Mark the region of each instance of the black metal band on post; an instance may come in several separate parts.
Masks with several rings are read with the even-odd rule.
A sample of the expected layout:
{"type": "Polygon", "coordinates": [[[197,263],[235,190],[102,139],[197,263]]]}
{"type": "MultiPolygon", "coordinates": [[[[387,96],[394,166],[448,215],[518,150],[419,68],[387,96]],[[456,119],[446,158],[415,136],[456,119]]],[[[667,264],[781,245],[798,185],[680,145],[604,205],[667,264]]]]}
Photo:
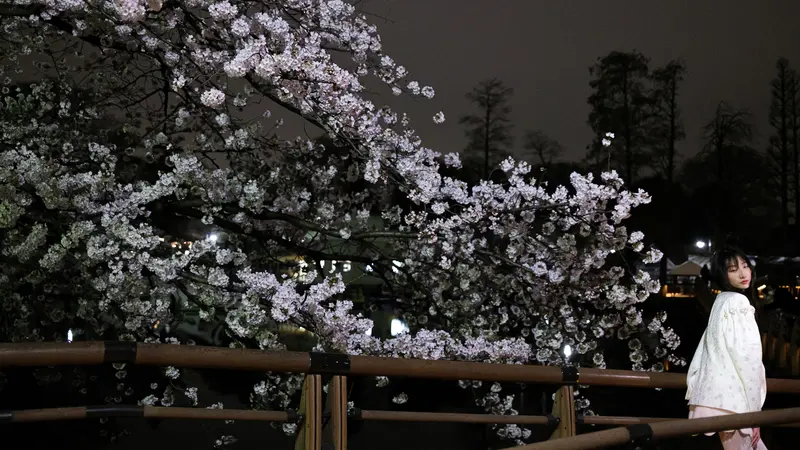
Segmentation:
{"type": "Polygon", "coordinates": [[[556,417],[553,414],[549,414],[545,416],[547,420],[547,427],[552,430],[558,427],[559,426],[561,421],[560,418],[556,417]]]}
{"type": "Polygon", "coordinates": [[[578,367],[570,365],[562,367],[562,381],[564,385],[574,385],[578,383],[580,376],[578,367]]]}
{"type": "Polygon", "coordinates": [[[649,445],[653,437],[653,431],[650,424],[634,424],[625,426],[629,434],[631,447],[634,449],[640,449],[649,445]]]}
{"type": "Polygon", "coordinates": [[[13,420],[13,412],[9,410],[5,410],[7,411],[0,411],[0,423],[12,422],[13,420]]]}
{"type": "Polygon", "coordinates": [[[349,375],[351,365],[349,355],[333,353],[309,352],[309,368],[307,374],[349,375]]]}
{"type": "Polygon", "coordinates": [[[361,420],[362,418],[362,410],[359,408],[353,408],[348,411],[348,419],[353,420],[361,420]]]}
{"type": "Polygon", "coordinates": [[[103,363],[135,363],[137,352],[137,345],[135,342],[117,341],[104,341],[104,354],[103,363]]]}
{"type": "Polygon", "coordinates": [[[86,406],[86,418],[122,417],[137,417],[139,418],[144,417],[144,406],[134,405],[102,405],[98,406],[86,406]]]}
{"type": "Polygon", "coordinates": [[[293,423],[297,424],[298,423],[300,418],[296,410],[292,409],[289,409],[286,411],[287,415],[287,423],[293,423]]]}

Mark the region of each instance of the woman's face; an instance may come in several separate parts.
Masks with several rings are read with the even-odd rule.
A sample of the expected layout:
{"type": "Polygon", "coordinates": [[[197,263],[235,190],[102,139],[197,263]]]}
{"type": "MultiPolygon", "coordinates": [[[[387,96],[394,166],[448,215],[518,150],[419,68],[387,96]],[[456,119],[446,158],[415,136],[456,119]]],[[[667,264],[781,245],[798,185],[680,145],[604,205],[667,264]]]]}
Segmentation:
{"type": "Polygon", "coordinates": [[[748,262],[740,257],[738,257],[734,260],[729,261],[727,274],[730,285],[737,289],[746,290],[752,281],[752,272],[748,262]]]}

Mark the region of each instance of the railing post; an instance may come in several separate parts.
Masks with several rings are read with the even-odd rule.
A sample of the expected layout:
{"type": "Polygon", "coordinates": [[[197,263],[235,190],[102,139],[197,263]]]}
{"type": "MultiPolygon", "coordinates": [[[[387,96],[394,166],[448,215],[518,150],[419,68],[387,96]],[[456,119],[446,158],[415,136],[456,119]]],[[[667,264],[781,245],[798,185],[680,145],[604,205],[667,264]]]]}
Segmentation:
{"type": "Polygon", "coordinates": [[[779,355],[778,350],[779,341],[777,337],[773,335],[774,336],[770,336],[769,342],[768,347],[769,345],[769,360],[774,364],[776,364],[779,355]]]}
{"type": "Polygon", "coordinates": [[[302,419],[299,428],[295,444],[295,450],[321,450],[322,446],[321,432],[322,430],[322,382],[321,375],[306,375],[303,385],[300,404],[298,413],[302,419]]]}
{"type": "Polygon", "coordinates": [[[576,435],[576,420],[574,396],[574,387],[578,382],[580,378],[579,368],[569,363],[562,367],[562,379],[563,385],[557,390],[555,394],[552,412],[552,416],[559,420],[555,429],[549,438],[550,440],[574,436],[576,435]]]}
{"type": "Polygon", "coordinates": [[[791,344],[782,338],[779,338],[778,345],[778,366],[783,369],[791,368],[791,360],[789,355],[791,344]]]}
{"type": "Polygon", "coordinates": [[[325,404],[325,413],[326,423],[323,429],[323,445],[326,450],[347,450],[347,414],[348,410],[347,391],[347,377],[343,376],[333,376],[328,386],[325,404]]]}
{"type": "Polygon", "coordinates": [[[556,393],[553,406],[552,415],[559,420],[558,425],[550,437],[550,440],[568,437],[575,436],[576,432],[576,419],[574,405],[574,388],[570,384],[559,388],[556,393]]]}
{"type": "Polygon", "coordinates": [[[794,378],[800,376],[800,349],[797,345],[793,345],[791,351],[792,349],[791,364],[791,374],[794,378]]]}

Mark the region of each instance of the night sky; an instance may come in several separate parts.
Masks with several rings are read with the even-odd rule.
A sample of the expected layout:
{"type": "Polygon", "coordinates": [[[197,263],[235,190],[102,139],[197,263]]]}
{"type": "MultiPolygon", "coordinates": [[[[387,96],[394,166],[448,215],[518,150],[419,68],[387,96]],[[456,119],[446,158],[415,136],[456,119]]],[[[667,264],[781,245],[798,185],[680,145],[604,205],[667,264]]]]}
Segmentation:
{"type": "Polygon", "coordinates": [[[691,156],[699,150],[702,125],[711,118],[717,103],[722,99],[737,107],[750,107],[758,133],[759,150],[769,132],[766,121],[769,103],[769,85],[777,57],[786,57],[800,70],[800,0],[766,0],[762,2],[739,0],[650,1],[618,0],[566,0],[548,1],[520,0],[362,0],[360,9],[378,15],[370,20],[378,26],[387,53],[410,70],[412,78],[437,89],[435,100],[390,100],[396,108],[409,113],[426,146],[442,152],[462,150],[466,142],[457,118],[471,108],[463,96],[480,79],[496,76],[515,89],[513,118],[516,124],[517,147],[521,147],[522,132],[528,128],[539,128],[566,145],[569,159],[580,159],[592,137],[586,121],[588,112],[586,99],[590,92],[588,67],[599,57],[613,50],[628,51],[636,49],[651,58],[651,68],[675,58],[683,58],[688,70],[680,100],[688,138],[679,144],[680,153],[691,156]],[[435,126],[430,117],[440,109],[448,116],[445,124],[435,126]]]}

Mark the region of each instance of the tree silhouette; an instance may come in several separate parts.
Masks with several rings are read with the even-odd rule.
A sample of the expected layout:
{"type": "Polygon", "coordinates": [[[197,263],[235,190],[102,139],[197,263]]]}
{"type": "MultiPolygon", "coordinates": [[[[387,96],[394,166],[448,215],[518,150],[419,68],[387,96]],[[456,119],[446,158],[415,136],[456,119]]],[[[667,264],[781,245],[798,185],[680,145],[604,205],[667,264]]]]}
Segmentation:
{"type": "Polygon", "coordinates": [[[686,70],[682,62],[678,61],[670,61],[664,66],[653,70],[651,77],[653,85],[651,91],[653,110],[651,140],[651,145],[653,160],[652,164],[654,170],[670,183],[674,181],[676,162],[676,143],[686,137],[680,113],[678,102],[679,87],[684,78],[686,70]]]}
{"type": "Polygon", "coordinates": [[[525,134],[523,147],[538,158],[539,163],[543,168],[548,168],[564,153],[564,147],[557,141],[549,136],[544,132],[540,130],[528,130],[525,134]]]}
{"type": "Polygon", "coordinates": [[[593,91],[588,100],[591,110],[588,121],[595,135],[595,141],[590,148],[589,159],[595,161],[595,165],[599,165],[606,151],[611,152],[608,160],[612,168],[620,170],[626,183],[630,185],[646,161],[645,150],[648,132],[646,126],[649,113],[650,100],[648,96],[647,87],[649,71],[649,59],[639,52],[624,52],[614,51],[599,59],[589,70],[594,79],[589,83],[593,91]],[[611,146],[605,148],[600,144],[608,132],[614,133],[616,137],[611,146]]]}
{"type": "Polygon", "coordinates": [[[753,133],[749,112],[745,109],[737,109],[724,102],[720,102],[717,107],[714,116],[703,128],[704,145],[700,154],[687,163],[684,169],[683,182],[695,191],[696,197],[702,198],[709,226],[713,231],[714,245],[718,246],[734,235],[751,241],[753,246],[763,247],[769,244],[766,240],[756,241],[760,238],[768,238],[772,234],[756,232],[775,221],[771,214],[779,209],[774,200],[774,190],[770,189],[768,162],[764,154],[756,151],[750,145],[753,133]]]}
{"type": "Polygon", "coordinates": [[[791,154],[793,150],[791,139],[792,128],[791,119],[792,110],[793,82],[794,74],[787,59],[781,58],[777,60],[775,78],[770,82],[771,90],[771,101],[769,113],[769,123],[774,132],[769,138],[768,154],[774,164],[773,171],[777,173],[779,181],[777,186],[780,199],[781,237],[787,239],[790,219],[789,203],[790,191],[790,175],[793,171],[793,159],[791,154]]]}
{"type": "Polygon", "coordinates": [[[737,109],[723,101],[718,103],[714,117],[703,128],[704,145],[701,152],[713,155],[716,162],[714,173],[717,181],[722,182],[726,181],[726,160],[730,160],[735,153],[749,149],[753,133],[752,126],[749,120],[751,116],[749,111],[745,109],[737,109]]]}
{"type": "Polygon", "coordinates": [[[797,72],[793,70],[790,74],[790,92],[788,108],[789,112],[790,139],[792,162],[792,197],[794,205],[795,231],[795,253],[800,255],[800,238],[796,238],[800,232],[800,77],[797,72]]]}
{"type": "Polygon", "coordinates": [[[510,117],[511,109],[509,103],[513,93],[513,89],[508,87],[500,80],[496,78],[481,80],[470,92],[466,94],[466,98],[479,109],[477,113],[460,117],[459,123],[466,126],[465,133],[469,141],[465,150],[467,159],[483,161],[482,179],[489,179],[492,165],[507,155],[514,140],[511,132],[513,128],[510,117]]]}

